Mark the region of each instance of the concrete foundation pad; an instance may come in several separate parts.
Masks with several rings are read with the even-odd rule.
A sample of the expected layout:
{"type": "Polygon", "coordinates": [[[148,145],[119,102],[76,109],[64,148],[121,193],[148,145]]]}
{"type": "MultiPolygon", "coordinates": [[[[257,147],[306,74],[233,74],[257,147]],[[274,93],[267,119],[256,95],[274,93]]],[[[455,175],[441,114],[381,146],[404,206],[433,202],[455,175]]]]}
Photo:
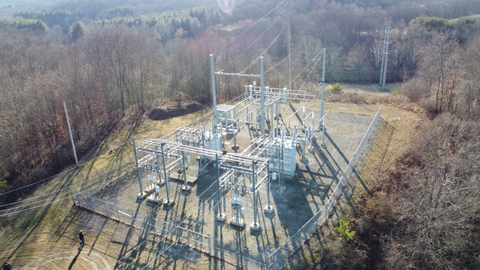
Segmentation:
{"type": "Polygon", "coordinates": [[[152,184],[148,186],[144,191],[147,195],[152,194],[150,193],[154,192],[156,187],[155,184],[152,184]]]}
{"type": "Polygon", "coordinates": [[[281,195],[285,192],[286,188],[285,186],[283,186],[279,187],[276,191],[277,195],[281,195]]]}
{"type": "Polygon", "coordinates": [[[250,230],[251,232],[255,232],[255,233],[260,231],[261,229],[261,227],[259,223],[257,223],[253,222],[250,226],[250,230]]]}
{"type": "Polygon", "coordinates": [[[156,196],[153,194],[149,196],[148,195],[147,201],[151,203],[158,204],[159,204],[159,205],[163,203],[163,198],[160,198],[156,196]]]}
{"type": "Polygon", "coordinates": [[[173,201],[169,201],[167,200],[163,203],[164,207],[171,207],[175,205],[175,202],[173,201]]]}
{"type": "Polygon", "coordinates": [[[143,200],[149,195],[146,193],[142,193],[144,194],[140,193],[138,194],[137,195],[137,199],[143,200]]]}
{"type": "Polygon", "coordinates": [[[308,166],[309,161],[306,157],[304,158],[300,158],[300,162],[306,166],[308,166]]]}
{"type": "Polygon", "coordinates": [[[225,222],[226,218],[226,215],[224,214],[219,214],[215,216],[215,220],[219,222],[225,222]]]}
{"type": "Polygon", "coordinates": [[[191,189],[192,188],[188,185],[182,185],[182,191],[190,191],[191,189]]]}
{"type": "MultiPolygon", "coordinates": [[[[187,183],[192,185],[196,183],[198,179],[198,171],[190,173],[187,173],[187,183]]],[[[184,176],[179,176],[181,177],[170,177],[171,180],[177,182],[184,183],[185,181],[183,177],[184,176]]]]}
{"type": "Polygon", "coordinates": [[[245,220],[243,220],[243,219],[239,221],[233,219],[230,221],[230,225],[231,225],[238,228],[243,230],[244,228],[245,230],[246,224],[245,220]]]}
{"type": "Polygon", "coordinates": [[[274,211],[274,207],[270,205],[268,207],[267,205],[264,209],[264,212],[268,214],[272,214],[274,211]]]}

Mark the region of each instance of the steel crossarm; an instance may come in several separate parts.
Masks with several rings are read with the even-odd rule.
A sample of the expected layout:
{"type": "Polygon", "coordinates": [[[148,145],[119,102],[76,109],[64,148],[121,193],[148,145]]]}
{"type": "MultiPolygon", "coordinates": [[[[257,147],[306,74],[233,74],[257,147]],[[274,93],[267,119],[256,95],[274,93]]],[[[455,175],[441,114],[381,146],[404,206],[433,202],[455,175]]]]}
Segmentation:
{"type": "Polygon", "coordinates": [[[239,162],[247,164],[251,164],[252,162],[256,162],[260,164],[264,163],[268,163],[268,159],[266,158],[259,157],[241,154],[235,153],[227,153],[225,156],[224,154],[222,158],[226,158],[229,161],[239,162]]]}
{"type": "Polygon", "coordinates": [[[228,179],[234,175],[234,171],[232,170],[230,170],[226,172],[221,175],[219,180],[221,185],[223,185],[227,180],[228,182],[228,179]]]}
{"type": "Polygon", "coordinates": [[[196,128],[188,127],[181,127],[176,130],[178,132],[182,132],[196,134],[201,135],[201,130],[200,130],[196,128]]]}
{"type": "MultiPolygon", "coordinates": [[[[181,143],[160,139],[146,139],[146,140],[142,142],[142,146],[146,145],[159,147],[163,144],[167,146],[169,149],[168,154],[172,155],[176,155],[173,153],[180,151],[182,151],[197,155],[205,156],[210,158],[214,158],[216,154],[221,155],[222,153],[221,151],[217,151],[208,149],[206,149],[199,147],[190,146],[181,144],[181,143]]],[[[153,153],[159,151],[153,151],[151,150],[153,153]]]]}
{"type": "MultiPolygon", "coordinates": [[[[287,91],[287,95],[285,97],[284,89],[280,88],[269,88],[269,92],[268,96],[273,97],[277,97],[280,99],[284,99],[284,98],[291,101],[316,101],[316,95],[308,94],[307,95],[307,91],[303,90],[288,89],[287,91]]],[[[255,88],[252,94],[255,99],[258,99],[260,94],[260,88],[256,85],[255,88]]],[[[244,86],[247,88],[248,90],[248,86],[244,86]]]]}
{"type": "Polygon", "coordinates": [[[264,139],[260,138],[255,140],[252,142],[252,145],[257,144],[255,145],[259,145],[250,152],[255,153],[255,155],[253,156],[257,157],[265,152],[268,148],[274,144],[275,144],[275,141],[270,139],[264,139]]]}
{"type": "Polygon", "coordinates": [[[180,157],[178,158],[172,162],[167,165],[166,166],[166,170],[169,171],[170,171],[181,162],[182,158],[183,157],[180,157]]]}
{"type": "MultiPolygon", "coordinates": [[[[142,157],[140,160],[139,158],[139,163],[146,163],[153,159],[153,157],[151,156],[146,156],[142,157]]],[[[137,150],[138,152],[138,149],[137,150]]]]}
{"type": "Polygon", "coordinates": [[[234,153],[228,153],[224,155],[221,151],[217,151],[203,148],[185,145],[175,142],[165,140],[161,139],[146,139],[141,143],[142,148],[137,149],[140,151],[151,154],[162,154],[161,152],[145,148],[145,146],[160,146],[164,144],[170,147],[170,149],[167,155],[178,156],[177,151],[184,151],[192,154],[199,155],[211,158],[215,158],[217,154],[220,158],[220,167],[227,169],[233,169],[240,172],[252,174],[252,170],[251,167],[253,162],[257,162],[257,170],[259,173],[265,169],[268,162],[268,159],[260,157],[234,153]],[[229,163],[234,164],[240,164],[238,165],[229,165],[229,163]],[[239,165],[243,163],[243,166],[239,165]]]}
{"type": "MultiPolygon", "coordinates": [[[[247,150],[251,149],[250,152],[252,153],[257,150],[257,148],[253,148],[252,150],[253,145],[259,144],[264,140],[271,142],[270,144],[274,144],[275,142],[275,140],[267,139],[257,138],[253,140],[250,145],[247,146],[241,154],[247,155],[245,154],[247,151],[247,150]]],[[[256,157],[256,155],[250,155],[248,156],[252,156],[256,157]]]]}
{"type": "Polygon", "coordinates": [[[220,164],[220,168],[230,171],[234,171],[239,173],[247,175],[251,175],[253,174],[252,169],[244,167],[236,166],[232,165],[220,164]]]}
{"type": "MultiPolygon", "coordinates": [[[[274,104],[279,100],[280,100],[280,97],[269,97],[271,98],[267,98],[269,99],[265,101],[265,105],[268,106],[274,104]]],[[[251,104],[254,105],[260,106],[260,102],[259,99],[253,99],[251,104]]]]}
{"type": "Polygon", "coordinates": [[[267,174],[265,174],[260,181],[259,180],[255,187],[255,191],[259,190],[263,185],[269,178],[269,175],[267,174]]]}
{"type": "Polygon", "coordinates": [[[247,108],[253,111],[254,110],[260,107],[261,106],[256,104],[260,104],[256,101],[248,101],[248,103],[237,111],[236,110],[237,115],[241,113],[242,113],[247,110],[247,108]],[[251,107],[252,105],[253,107],[253,108],[251,107]]]}

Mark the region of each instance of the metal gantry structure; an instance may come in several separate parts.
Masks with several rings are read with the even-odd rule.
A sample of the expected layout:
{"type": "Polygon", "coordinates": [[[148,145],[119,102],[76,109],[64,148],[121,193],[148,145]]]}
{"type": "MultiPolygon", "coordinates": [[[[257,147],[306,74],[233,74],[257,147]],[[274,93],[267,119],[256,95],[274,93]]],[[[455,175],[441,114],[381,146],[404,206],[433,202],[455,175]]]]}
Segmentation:
{"type": "Polygon", "coordinates": [[[271,88],[264,85],[264,72],[263,57],[260,57],[260,74],[248,74],[215,72],[213,55],[210,55],[213,107],[213,117],[203,123],[177,129],[174,135],[160,139],[145,139],[138,143],[134,140],[134,146],[140,192],[137,197],[169,207],[174,205],[171,195],[170,180],[174,178],[182,182],[182,190],[188,192],[191,188],[187,178],[188,167],[195,159],[198,163],[190,166],[198,169],[194,181],[202,181],[202,177],[210,166],[216,169],[217,195],[217,207],[215,213],[215,222],[224,222],[227,215],[220,202],[226,198],[221,194],[231,193],[224,191],[232,191],[231,198],[231,224],[242,228],[246,228],[245,211],[253,211],[253,219],[249,229],[253,232],[260,230],[258,197],[262,188],[266,191],[268,203],[263,210],[267,213],[273,213],[275,209],[271,203],[271,181],[277,182],[282,187],[284,179],[294,176],[298,152],[301,162],[308,163],[306,152],[314,137],[315,131],[325,131],[325,110],[322,90],[321,115],[317,116],[315,110],[316,96],[309,94],[305,91],[282,88],[271,88]],[[215,80],[216,76],[226,76],[247,77],[261,80],[258,87],[255,80],[251,85],[245,85],[245,94],[237,104],[227,104],[217,105],[215,80]],[[242,198],[246,192],[253,196],[253,209],[244,209],[242,202],[242,198]],[[160,188],[166,189],[166,198],[159,198],[160,188]],[[143,180],[147,174],[149,183],[144,190],[143,180]],[[230,150],[227,146],[227,140],[234,142],[230,150]],[[292,112],[287,116],[282,107],[292,112]],[[301,104],[297,110],[293,104],[301,104]]]}

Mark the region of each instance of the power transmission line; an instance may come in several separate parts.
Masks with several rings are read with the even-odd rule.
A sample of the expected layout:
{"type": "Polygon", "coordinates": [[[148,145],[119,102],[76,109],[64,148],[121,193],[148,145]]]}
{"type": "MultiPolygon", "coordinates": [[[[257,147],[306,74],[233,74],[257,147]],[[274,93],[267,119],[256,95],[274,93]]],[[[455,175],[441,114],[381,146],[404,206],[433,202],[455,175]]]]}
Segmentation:
{"type": "MultiPolygon", "coordinates": [[[[312,69],[305,80],[304,81],[300,88],[301,90],[309,78],[311,74],[312,74],[321,58],[319,58],[315,63],[312,69]]],[[[325,49],[324,49],[321,51],[322,55],[325,53],[325,49]]]]}
{"type": "MultiPolygon", "coordinates": [[[[236,62],[238,58],[254,45],[260,38],[264,36],[267,32],[281,17],[278,17],[266,30],[251,43],[248,47],[235,57],[236,58],[223,69],[226,70],[231,64],[232,63],[236,62]]],[[[256,59],[247,67],[247,68],[253,64],[256,60],[256,59]]],[[[272,42],[268,47],[267,49],[274,43],[272,42]]],[[[265,49],[265,51],[261,53],[261,55],[266,51],[265,49]]],[[[277,37],[274,41],[279,37],[277,35],[277,37]]],[[[282,29],[280,32],[281,32],[284,30],[282,29]]],[[[241,74],[243,72],[242,70],[241,74]]]]}
{"type": "Polygon", "coordinates": [[[314,61],[318,61],[317,58],[319,58],[324,52],[324,50],[321,50],[312,60],[309,64],[304,67],[299,73],[292,81],[292,82],[296,80],[314,61]]]}
{"type": "MultiPolygon", "coordinates": [[[[262,51],[262,53],[259,54],[262,55],[267,52],[270,47],[274,44],[281,35],[284,29],[283,27],[280,31],[280,32],[264,51],[262,51]]],[[[250,63],[247,67],[243,69],[240,73],[243,73],[249,68],[256,62],[258,58],[255,59],[255,60],[250,63]]]]}

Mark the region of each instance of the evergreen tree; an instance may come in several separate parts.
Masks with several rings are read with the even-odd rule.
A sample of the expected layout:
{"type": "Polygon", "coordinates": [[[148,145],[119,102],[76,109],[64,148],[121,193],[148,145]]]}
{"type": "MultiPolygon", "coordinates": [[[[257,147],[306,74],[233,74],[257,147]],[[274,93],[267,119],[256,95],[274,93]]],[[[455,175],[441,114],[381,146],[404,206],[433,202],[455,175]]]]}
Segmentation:
{"type": "Polygon", "coordinates": [[[85,34],[85,30],[83,24],[80,22],[76,22],[72,24],[71,30],[70,32],[73,42],[75,42],[85,34]]]}

